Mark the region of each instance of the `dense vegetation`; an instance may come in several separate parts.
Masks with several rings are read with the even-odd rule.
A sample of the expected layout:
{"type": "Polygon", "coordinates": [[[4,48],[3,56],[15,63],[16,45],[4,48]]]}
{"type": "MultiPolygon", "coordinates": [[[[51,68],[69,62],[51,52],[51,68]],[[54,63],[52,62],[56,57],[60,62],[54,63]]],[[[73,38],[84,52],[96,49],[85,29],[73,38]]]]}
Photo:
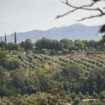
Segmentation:
{"type": "Polygon", "coordinates": [[[34,43],[29,39],[27,39],[27,40],[17,44],[16,37],[15,35],[15,43],[11,42],[3,41],[0,42],[0,96],[4,98],[0,98],[0,105],[4,105],[3,103],[7,103],[5,105],[41,105],[41,102],[37,103],[38,99],[36,98],[40,97],[39,101],[46,102],[48,103],[43,105],[60,105],[62,104],[60,103],[71,102],[75,105],[78,105],[78,103],[82,104],[81,100],[88,98],[94,99],[98,99],[99,103],[103,103],[103,104],[89,103],[85,103],[91,105],[102,105],[104,104],[105,93],[105,48],[104,50],[105,45],[97,41],[83,41],[77,40],[73,41],[68,39],[64,39],[60,41],[43,38],[34,43]],[[26,103],[22,103],[21,100],[25,100],[26,103]],[[49,101],[52,102],[56,102],[51,104],[50,104],[49,101]],[[63,102],[59,101],[57,100],[62,100],[63,102]],[[13,98],[13,101],[10,100],[13,98]],[[19,96],[17,95],[22,94],[19,96]],[[32,104],[35,103],[36,101],[36,104],[32,104]]]}

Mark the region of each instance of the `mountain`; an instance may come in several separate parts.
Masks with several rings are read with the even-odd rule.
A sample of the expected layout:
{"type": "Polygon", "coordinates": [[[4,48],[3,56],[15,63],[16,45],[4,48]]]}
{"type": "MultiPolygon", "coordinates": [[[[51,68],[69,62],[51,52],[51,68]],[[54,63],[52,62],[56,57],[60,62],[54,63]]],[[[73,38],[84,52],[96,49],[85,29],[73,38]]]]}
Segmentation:
{"type": "MultiPolygon", "coordinates": [[[[39,39],[43,37],[50,38],[48,39],[53,39],[60,40],[64,38],[68,38],[74,40],[78,39],[83,40],[98,40],[103,36],[98,33],[100,26],[88,26],[80,24],[72,24],[74,25],[66,26],[62,27],[52,28],[48,30],[43,31],[41,30],[35,30],[27,32],[19,33],[17,33],[17,38],[18,42],[24,41],[24,40],[29,38],[34,42],[39,39]]],[[[14,39],[14,35],[12,34],[10,36],[9,34],[7,38],[9,41],[13,41],[14,39]]]]}

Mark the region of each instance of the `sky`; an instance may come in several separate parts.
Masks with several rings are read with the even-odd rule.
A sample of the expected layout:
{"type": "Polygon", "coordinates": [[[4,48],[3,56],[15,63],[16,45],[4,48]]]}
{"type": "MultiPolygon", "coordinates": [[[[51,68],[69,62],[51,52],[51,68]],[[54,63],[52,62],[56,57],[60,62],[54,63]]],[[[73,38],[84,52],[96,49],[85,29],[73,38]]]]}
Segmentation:
{"type": "MultiPolygon", "coordinates": [[[[60,2],[63,0],[0,0],[0,35],[4,35],[4,33],[9,34],[13,33],[14,32],[25,32],[33,30],[46,30],[55,27],[65,26],[73,24],[78,22],[75,20],[77,20],[85,16],[89,16],[89,14],[93,14],[93,12],[79,11],[78,11],[74,13],[59,19],[55,19],[56,16],[60,14],[62,14],[71,9],[60,2]]],[[[104,23],[105,17],[101,18],[100,20],[100,18],[88,20],[80,22],[80,23],[88,25],[100,25],[104,23]]],[[[77,5],[78,7],[81,3],[84,4],[88,4],[90,0],[72,0],[72,3],[71,0],[70,1],[71,3],[77,5]]],[[[99,4],[102,5],[104,4],[99,4]]]]}

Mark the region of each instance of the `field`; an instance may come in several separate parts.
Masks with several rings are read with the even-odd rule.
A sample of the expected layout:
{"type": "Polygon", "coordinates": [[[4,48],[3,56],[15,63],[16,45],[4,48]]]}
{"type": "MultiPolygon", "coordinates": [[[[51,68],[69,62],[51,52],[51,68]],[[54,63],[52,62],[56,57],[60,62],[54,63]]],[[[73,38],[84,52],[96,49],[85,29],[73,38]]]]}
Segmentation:
{"type": "Polygon", "coordinates": [[[63,55],[54,55],[56,56],[52,55],[38,54],[33,54],[31,53],[27,55],[23,54],[19,55],[8,55],[10,59],[11,58],[19,60],[21,67],[23,67],[27,69],[35,69],[39,67],[41,67],[45,65],[46,68],[49,69],[51,65],[56,65],[54,66],[58,65],[59,68],[63,68],[63,65],[67,64],[65,63],[74,64],[81,65],[86,72],[93,70],[95,68],[105,68],[105,53],[92,54],[80,53],[75,53],[63,55]]]}

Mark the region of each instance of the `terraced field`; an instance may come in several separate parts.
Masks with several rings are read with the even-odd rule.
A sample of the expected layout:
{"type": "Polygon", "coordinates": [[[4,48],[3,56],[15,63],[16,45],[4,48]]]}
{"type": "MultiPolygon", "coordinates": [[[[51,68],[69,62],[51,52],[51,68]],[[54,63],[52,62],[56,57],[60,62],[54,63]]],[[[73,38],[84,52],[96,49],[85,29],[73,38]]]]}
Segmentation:
{"type": "Polygon", "coordinates": [[[47,68],[45,69],[50,69],[51,64],[52,65],[56,65],[60,68],[63,68],[63,65],[68,64],[66,63],[73,64],[77,64],[81,65],[86,72],[93,70],[91,69],[100,68],[105,68],[105,54],[103,53],[94,54],[78,53],[73,53],[75,54],[60,55],[61,56],[56,55],[50,56],[52,55],[36,54],[31,54],[25,55],[27,54],[17,55],[9,55],[9,58],[13,58],[19,60],[21,67],[28,69],[37,69],[39,67],[43,67],[43,66],[47,68]]]}

